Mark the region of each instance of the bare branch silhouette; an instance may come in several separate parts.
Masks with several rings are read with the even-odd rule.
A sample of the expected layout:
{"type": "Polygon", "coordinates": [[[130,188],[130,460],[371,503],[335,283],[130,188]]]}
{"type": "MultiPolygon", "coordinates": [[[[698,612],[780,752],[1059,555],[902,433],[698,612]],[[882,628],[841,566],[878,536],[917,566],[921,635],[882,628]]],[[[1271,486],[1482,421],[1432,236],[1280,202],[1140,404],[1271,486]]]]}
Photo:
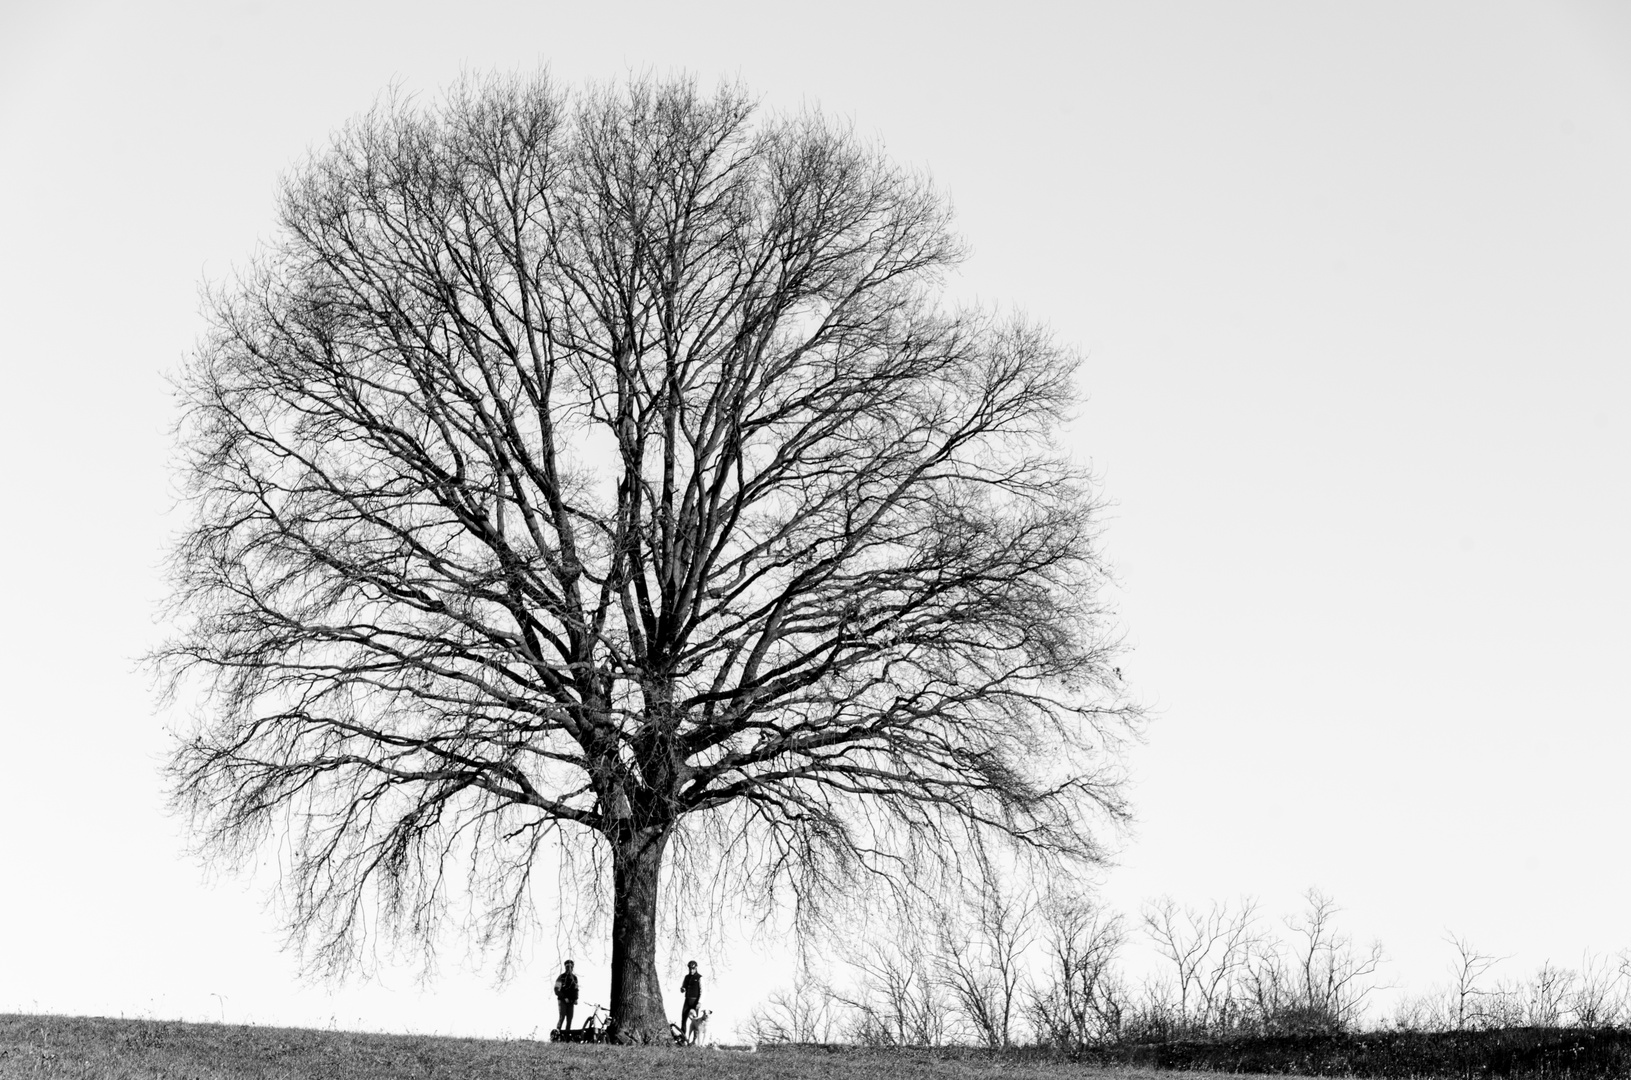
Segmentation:
{"type": "Polygon", "coordinates": [[[1052,438],[1073,404],[1074,354],[1033,323],[941,304],[939,280],[962,256],[943,197],[819,114],[763,118],[740,88],[644,81],[568,95],[542,79],[466,82],[433,107],[391,98],[347,127],[286,180],[275,238],[247,273],[212,295],[213,329],[180,376],[180,442],[193,523],[173,553],[177,635],[155,658],[173,680],[200,678],[204,713],[172,759],[174,789],[211,851],[242,855],[276,834],[291,853],[283,875],[292,932],[319,970],[346,970],[376,928],[431,943],[457,895],[507,967],[541,859],[566,859],[564,877],[610,882],[613,1015],[629,1038],[666,1031],[654,955],[665,853],[677,855],[682,885],[761,905],[785,897],[810,918],[867,872],[900,882],[998,838],[1039,859],[1098,859],[1098,830],[1125,814],[1113,745],[1137,718],[1114,677],[1089,483],[1052,438]]]}

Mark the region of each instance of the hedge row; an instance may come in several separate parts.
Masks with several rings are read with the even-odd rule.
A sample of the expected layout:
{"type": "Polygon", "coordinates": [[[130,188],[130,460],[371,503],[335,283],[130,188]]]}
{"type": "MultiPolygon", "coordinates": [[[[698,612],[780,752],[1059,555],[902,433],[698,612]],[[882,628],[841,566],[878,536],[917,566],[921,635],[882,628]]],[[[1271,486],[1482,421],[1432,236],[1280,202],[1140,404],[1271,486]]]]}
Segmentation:
{"type": "Polygon", "coordinates": [[[1132,1064],[1168,1070],[1211,1070],[1248,1073],[1393,1078],[1426,1077],[1592,1078],[1631,1077],[1631,1030],[1594,1030],[1546,1028],[1515,1028],[1462,1032],[1371,1032],[1340,1035],[1273,1035],[1116,1046],[1087,1051],[1082,1058],[1107,1064],[1132,1064]]]}
{"type": "Polygon", "coordinates": [[[1564,1028],[1512,1028],[1483,1031],[1451,1032],[1392,1031],[1345,1034],[1261,1035],[1104,1046],[1067,1054],[1045,1047],[1023,1047],[998,1053],[974,1047],[899,1047],[887,1050],[846,1044],[783,1044],[760,1047],[766,1051],[795,1050],[864,1055],[880,1053],[933,1060],[954,1059],[1071,1060],[1097,1066],[1135,1066],[1160,1070],[1392,1078],[1511,1078],[1515,1080],[1602,1080],[1631,1077],[1631,1030],[1595,1030],[1564,1028]]]}

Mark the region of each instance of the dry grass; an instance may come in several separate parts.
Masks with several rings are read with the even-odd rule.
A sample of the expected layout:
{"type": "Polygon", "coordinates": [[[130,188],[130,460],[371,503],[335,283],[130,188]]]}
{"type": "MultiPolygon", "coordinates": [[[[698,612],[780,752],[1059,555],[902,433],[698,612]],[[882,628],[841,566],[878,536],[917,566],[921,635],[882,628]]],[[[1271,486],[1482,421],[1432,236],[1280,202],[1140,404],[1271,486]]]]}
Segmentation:
{"type": "MultiPolygon", "coordinates": [[[[1152,1070],[1098,1068],[1055,1061],[1001,1059],[976,1051],[957,1053],[795,1050],[754,1053],[694,1048],[641,1048],[555,1044],[524,1039],[503,1041],[81,1017],[0,1015],[0,1077],[62,1080],[411,1080],[742,1080],[805,1080],[893,1078],[912,1080],[1058,1080],[1097,1077],[1113,1080],[1152,1080],[1152,1070]]],[[[1188,1073],[1195,1078],[1218,1074],[1188,1073]]]]}

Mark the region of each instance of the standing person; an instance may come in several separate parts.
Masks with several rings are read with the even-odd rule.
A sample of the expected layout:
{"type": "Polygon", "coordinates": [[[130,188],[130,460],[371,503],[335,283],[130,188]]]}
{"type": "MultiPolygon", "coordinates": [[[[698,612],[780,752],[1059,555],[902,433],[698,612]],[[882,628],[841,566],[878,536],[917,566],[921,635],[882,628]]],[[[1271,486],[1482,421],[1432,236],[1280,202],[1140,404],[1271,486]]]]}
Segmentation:
{"type": "Polygon", "coordinates": [[[573,1020],[573,1016],[579,993],[577,976],[573,973],[574,962],[568,959],[563,966],[563,971],[554,982],[554,990],[559,1010],[559,1017],[556,1030],[560,1032],[570,1031],[573,1020]]]}
{"type": "Polygon", "coordinates": [[[689,961],[688,972],[682,981],[683,1004],[680,1025],[681,1034],[689,1042],[689,1028],[691,1016],[698,1010],[702,993],[702,979],[698,971],[697,961],[689,961]]]}

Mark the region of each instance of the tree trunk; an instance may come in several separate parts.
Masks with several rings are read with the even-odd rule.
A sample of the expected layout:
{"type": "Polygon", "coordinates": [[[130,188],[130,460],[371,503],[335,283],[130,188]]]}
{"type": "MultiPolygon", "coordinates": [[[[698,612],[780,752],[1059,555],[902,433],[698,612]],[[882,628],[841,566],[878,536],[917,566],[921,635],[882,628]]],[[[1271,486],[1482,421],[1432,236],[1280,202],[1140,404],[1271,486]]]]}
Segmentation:
{"type": "Polygon", "coordinates": [[[612,931],[611,1014],[622,1041],[663,1042],[670,1036],[656,964],[656,919],[659,871],[668,836],[667,828],[655,827],[636,829],[623,826],[619,836],[613,838],[614,900],[612,931]]]}

